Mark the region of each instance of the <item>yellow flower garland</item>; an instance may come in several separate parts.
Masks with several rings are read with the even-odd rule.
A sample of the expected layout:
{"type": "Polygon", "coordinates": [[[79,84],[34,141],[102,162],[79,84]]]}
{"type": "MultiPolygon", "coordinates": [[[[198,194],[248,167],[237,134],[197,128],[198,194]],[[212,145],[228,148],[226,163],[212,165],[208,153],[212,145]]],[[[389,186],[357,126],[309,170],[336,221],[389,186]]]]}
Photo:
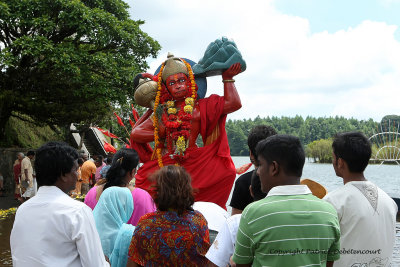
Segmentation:
{"type": "MultiPolygon", "coordinates": [[[[157,92],[155,100],[153,115],[154,137],[155,147],[158,164],[160,168],[164,166],[163,164],[162,157],[161,148],[158,148],[159,144],[159,129],[158,124],[159,126],[158,118],[156,114],[157,107],[159,106],[161,93],[162,89],[162,74],[165,64],[164,62],[160,69],[158,76],[158,81],[157,92]]],[[[192,93],[191,97],[186,98],[185,101],[186,106],[184,107],[184,111],[190,115],[193,111],[194,103],[197,96],[195,80],[193,72],[191,67],[189,63],[188,63],[183,59],[181,59],[188,69],[190,82],[191,82],[191,89],[192,93]]],[[[183,152],[186,150],[186,139],[181,135],[178,139],[176,144],[178,149],[183,152]]],[[[175,111],[176,114],[176,108],[174,108],[174,101],[167,101],[168,110],[166,111],[170,114],[175,111]]],[[[175,165],[179,165],[177,162],[175,165]]]]}

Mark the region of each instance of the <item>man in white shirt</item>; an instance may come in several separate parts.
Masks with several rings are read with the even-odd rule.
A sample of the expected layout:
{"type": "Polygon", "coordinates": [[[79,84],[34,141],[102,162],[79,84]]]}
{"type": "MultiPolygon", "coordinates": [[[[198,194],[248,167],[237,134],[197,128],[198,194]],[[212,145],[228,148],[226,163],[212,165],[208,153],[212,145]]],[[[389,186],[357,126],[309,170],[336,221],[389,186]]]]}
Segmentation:
{"type": "Polygon", "coordinates": [[[36,179],[33,175],[33,168],[31,162],[35,155],[35,151],[28,151],[27,155],[21,162],[21,181],[25,181],[28,183],[28,187],[26,189],[25,193],[22,195],[25,199],[26,200],[34,196],[35,194],[36,179]]]}
{"type": "MultiPolygon", "coordinates": [[[[228,265],[228,264],[235,265],[230,259],[234,252],[237,232],[239,227],[240,218],[242,213],[233,215],[224,221],[223,225],[220,228],[216,237],[205,256],[209,261],[208,266],[213,267],[217,266],[220,267],[224,267],[228,265]]],[[[260,179],[255,170],[251,177],[251,182],[249,187],[249,191],[253,201],[257,201],[266,197],[267,193],[261,192],[261,184],[260,179]]]]}
{"type": "Polygon", "coordinates": [[[24,203],[18,208],[10,238],[13,266],[17,267],[24,266],[30,267],[43,266],[71,267],[86,266],[109,266],[105,259],[91,209],[84,204],[69,197],[67,193],[75,188],[78,172],[78,155],[75,149],[63,143],[57,142],[50,142],[39,148],[36,153],[35,167],[37,180],[39,187],[37,195],[24,203]]]}
{"type": "Polygon", "coordinates": [[[341,230],[340,248],[341,255],[340,259],[334,263],[334,266],[390,266],[395,240],[395,226],[396,222],[397,206],[393,200],[387,194],[374,184],[366,179],[363,173],[368,164],[371,154],[371,145],[368,139],[360,132],[349,132],[336,135],[332,144],[333,150],[333,166],[337,176],[343,178],[344,186],[328,194],[324,199],[333,205],[337,211],[341,230]]]}

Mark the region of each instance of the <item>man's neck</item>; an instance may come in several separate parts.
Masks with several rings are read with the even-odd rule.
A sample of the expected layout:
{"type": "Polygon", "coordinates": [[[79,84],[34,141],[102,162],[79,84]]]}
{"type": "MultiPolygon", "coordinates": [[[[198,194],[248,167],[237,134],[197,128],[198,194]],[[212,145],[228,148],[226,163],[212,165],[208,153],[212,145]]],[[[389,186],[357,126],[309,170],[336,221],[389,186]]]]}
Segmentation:
{"type": "Polygon", "coordinates": [[[352,173],[350,172],[345,175],[343,175],[343,183],[345,184],[349,182],[356,181],[365,181],[367,180],[364,176],[363,172],[359,173],[352,173]]]}
{"type": "Polygon", "coordinates": [[[287,176],[280,180],[282,181],[281,185],[280,183],[279,186],[290,185],[300,185],[300,177],[294,176],[287,176]]]}

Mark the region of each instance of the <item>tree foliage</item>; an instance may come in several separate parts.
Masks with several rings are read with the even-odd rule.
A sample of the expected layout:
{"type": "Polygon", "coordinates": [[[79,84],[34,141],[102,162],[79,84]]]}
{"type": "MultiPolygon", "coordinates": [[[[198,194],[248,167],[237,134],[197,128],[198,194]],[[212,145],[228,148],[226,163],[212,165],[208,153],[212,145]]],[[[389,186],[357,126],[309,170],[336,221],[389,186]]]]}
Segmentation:
{"type": "Polygon", "coordinates": [[[270,125],[280,134],[289,134],[299,137],[304,146],[311,143],[316,140],[332,138],[337,132],[354,131],[360,131],[369,136],[378,131],[378,123],[370,119],[366,121],[353,119],[347,119],[343,117],[330,117],[326,118],[322,117],[316,118],[308,116],[304,120],[302,116],[288,117],[272,117],[260,118],[258,115],[254,120],[250,119],[236,120],[228,120],[226,126],[227,134],[231,151],[231,155],[238,156],[245,156],[249,155],[247,143],[247,137],[251,129],[255,126],[261,124],[270,125]]]}
{"type": "Polygon", "coordinates": [[[86,123],[99,121],[113,106],[126,103],[133,94],[133,79],[136,73],[146,70],[148,66],[145,59],[149,56],[155,57],[160,48],[159,44],[139,28],[145,22],[129,19],[128,4],[120,0],[0,0],[0,136],[4,134],[4,127],[11,116],[28,115],[37,123],[66,126],[73,122],[86,123]]]}
{"type": "Polygon", "coordinates": [[[305,153],[306,151],[306,157],[313,159],[314,162],[323,163],[331,163],[332,161],[332,139],[320,139],[322,140],[317,140],[312,142],[306,146],[305,153]]]}

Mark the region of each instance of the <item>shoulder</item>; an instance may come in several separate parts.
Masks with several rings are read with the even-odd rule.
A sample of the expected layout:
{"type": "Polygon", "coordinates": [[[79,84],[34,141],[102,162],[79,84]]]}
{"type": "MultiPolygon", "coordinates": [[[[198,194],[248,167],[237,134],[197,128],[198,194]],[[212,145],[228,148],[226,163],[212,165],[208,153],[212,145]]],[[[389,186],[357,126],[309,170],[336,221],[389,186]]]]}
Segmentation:
{"type": "Polygon", "coordinates": [[[97,188],[99,187],[95,186],[91,188],[86,195],[84,201],[84,203],[87,203],[89,201],[93,201],[91,200],[96,199],[97,192],[97,188]]]}
{"type": "Polygon", "coordinates": [[[379,199],[384,201],[386,205],[391,206],[394,208],[396,214],[397,214],[398,208],[397,204],[396,203],[391,196],[390,196],[384,191],[381,188],[377,187],[378,191],[378,197],[379,199]]]}
{"type": "Polygon", "coordinates": [[[93,218],[92,210],[87,205],[80,201],[75,200],[70,197],[67,195],[57,199],[51,206],[55,214],[54,216],[59,216],[74,222],[84,220],[84,221],[91,217],[93,218]]]}
{"type": "Polygon", "coordinates": [[[235,184],[245,184],[249,183],[250,185],[251,181],[251,178],[254,171],[255,170],[248,172],[247,172],[243,174],[236,180],[235,184]]]}
{"type": "Polygon", "coordinates": [[[140,218],[137,225],[138,227],[141,224],[146,223],[144,222],[155,220],[153,219],[164,217],[159,212],[155,211],[156,212],[151,212],[144,215],[140,217],[140,218]]]}
{"type": "Polygon", "coordinates": [[[96,166],[94,162],[90,160],[88,160],[84,162],[82,166],[82,170],[84,168],[92,168],[94,166],[96,169],[96,166]]]}
{"type": "Polygon", "coordinates": [[[146,190],[136,187],[131,191],[132,193],[132,195],[137,195],[135,194],[142,196],[150,196],[150,195],[146,190]]]}
{"type": "Polygon", "coordinates": [[[342,200],[342,198],[347,196],[351,194],[352,188],[349,188],[349,186],[343,186],[339,188],[334,190],[334,191],[328,193],[323,199],[324,200],[330,203],[334,203],[338,201],[342,200]]]}
{"type": "Polygon", "coordinates": [[[21,165],[25,166],[26,165],[30,164],[30,161],[28,157],[26,157],[21,161],[21,165]]]}
{"type": "Polygon", "coordinates": [[[242,218],[247,219],[253,217],[255,213],[256,214],[259,213],[261,210],[260,208],[262,207],[262,212],[267,213],[269,212],[269,207],[270,209],[271,205],[264,205],[270,201],[266,199],[268,198],[264,198],[264,199],[252,202],[246,206],[241,215],[242,218]]]}
{"type": "Polygon", "coordinates": [[[207,225],[207,221],[202,213],[196,210],[192,211],[189,211],[188,213],[188,217],[192,219],[193,221],[194,222],[199,224],[206,223],[207,225]]]}

